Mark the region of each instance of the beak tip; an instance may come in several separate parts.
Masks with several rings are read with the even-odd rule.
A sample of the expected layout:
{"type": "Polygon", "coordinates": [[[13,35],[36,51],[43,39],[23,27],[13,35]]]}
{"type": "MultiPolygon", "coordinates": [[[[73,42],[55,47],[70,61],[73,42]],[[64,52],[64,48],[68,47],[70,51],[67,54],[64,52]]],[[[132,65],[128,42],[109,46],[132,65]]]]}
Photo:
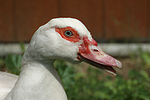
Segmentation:
{"type": "Polygon", "coordinates": [[[107,72],[115,76],[118,74],[115,72],[110,71],[108,70],[104,70],[107,72]]]}
{"type": "Polygon", "coordinates": [[[121,69],[122,69],[122,63],[119,61],[115,59],[115,61],[117,65],[118,68],[121,69]]]}

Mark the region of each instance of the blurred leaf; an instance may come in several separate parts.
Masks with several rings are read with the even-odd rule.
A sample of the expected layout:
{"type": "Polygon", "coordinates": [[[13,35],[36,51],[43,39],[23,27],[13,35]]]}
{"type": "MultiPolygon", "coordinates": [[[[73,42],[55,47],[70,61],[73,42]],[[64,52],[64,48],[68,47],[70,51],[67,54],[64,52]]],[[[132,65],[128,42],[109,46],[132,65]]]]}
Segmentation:
{"type": "Polygon", "coordinates": [[[74,84],[74,75],[75,77],[73,70],[73,68],[68,66],[65,62],[66,61],[58,60],[57,60],[54,65],[55,65],[57,71],[62,81],[63,85],[65,89],[70,89],[68,88],[74,84]]]}
{"type": "Polygon", "coordinates": [[[22,53],[25,53],[25,47],[24,42],[20,42],[20,47],[22,51],[22,53]]]}
{"type": "Polygon", "coordinates": [[[8,54],[4,60],[5,65],[6,65],[10,72],[15,74],[19,74],[20,72],[21,65],[22,55],[15,55],[9,54],[9,56],[8,54]]]}
{"type": "Polygon", "coordinates": [[[3,65],[4,61],[3,58],[0,58],[0,66],[3,65]]]}
{"type": "Polygon", "coordinates": [[[141,56],[147,65],[148,64],[150,67],[150,53],[146,52],[142,52],[144,53],[141,53],[141,56]]]}

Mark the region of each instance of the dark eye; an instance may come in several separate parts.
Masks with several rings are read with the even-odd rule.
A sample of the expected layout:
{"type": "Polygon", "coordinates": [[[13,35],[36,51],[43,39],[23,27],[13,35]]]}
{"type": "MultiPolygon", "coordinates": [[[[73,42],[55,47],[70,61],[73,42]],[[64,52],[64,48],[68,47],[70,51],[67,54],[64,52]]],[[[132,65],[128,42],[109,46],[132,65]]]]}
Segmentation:
{"type": "Polygon", "coordinates": [[[74,34],[70,31],[65,31],[65,35],[69,37],[73,35],[74,34]]]}

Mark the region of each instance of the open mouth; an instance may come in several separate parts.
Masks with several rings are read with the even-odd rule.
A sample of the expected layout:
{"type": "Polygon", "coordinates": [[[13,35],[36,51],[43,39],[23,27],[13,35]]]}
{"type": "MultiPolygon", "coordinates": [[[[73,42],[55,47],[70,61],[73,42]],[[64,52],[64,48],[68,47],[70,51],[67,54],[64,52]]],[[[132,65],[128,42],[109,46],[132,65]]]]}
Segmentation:
{"type": "Polygon", "coordinates": [[[111,74],[116,75],[117,74],[113,67],[108,65],[102,64],[96,62],[91,60],[84,57],[79,53],[78,54],[78,59],[80,59],[80,60],[90,64],[91,65],[92,65],[107,72],[111,74]]]}
{"type": "Polygon", "coordinates": [[[113,67],[115,67],[121,69],[122,67],[122,63],[116,59],[105,53],[103,51],[99,46],[98,48],[97,42],[95,40],[91,40],[91,42],[87,37],[83,37],[83,41],[85,41],[79,46],[78,59],[80,60],[88,63],[98,68],[106,71],[111,74],[116,75],[116,72],[113,67]]]}

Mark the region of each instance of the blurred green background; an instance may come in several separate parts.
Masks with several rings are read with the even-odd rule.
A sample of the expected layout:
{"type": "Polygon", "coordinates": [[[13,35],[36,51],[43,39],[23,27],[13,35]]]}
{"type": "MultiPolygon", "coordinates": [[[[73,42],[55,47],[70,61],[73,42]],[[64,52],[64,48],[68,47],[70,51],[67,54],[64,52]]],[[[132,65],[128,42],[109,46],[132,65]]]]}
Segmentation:
{"type": "MultiPolygon", "coordinates": [[[[85,63],[82,63],[74,65],[67,62],[61,60],[57,60],[54,64],[59,75],[60,75],[63,85],[68,96],[69,100],[150,100],[150,53],[139,50],[139,54],[131,54],[127,57],[117,57],[123,64],[123,68],[122,70],[118,70],[116,69],[118,73],[117,76],[113,76],[103,71],[96,68],[85,63]]],[[[20,72],[22,55],[10,54],[8,55],[0,58],[0,70],[2,71],[6,71],[19,75],[20,72]]],[[[21,44],[22,52],[24,52],[23,44],[21,44]]]]}

